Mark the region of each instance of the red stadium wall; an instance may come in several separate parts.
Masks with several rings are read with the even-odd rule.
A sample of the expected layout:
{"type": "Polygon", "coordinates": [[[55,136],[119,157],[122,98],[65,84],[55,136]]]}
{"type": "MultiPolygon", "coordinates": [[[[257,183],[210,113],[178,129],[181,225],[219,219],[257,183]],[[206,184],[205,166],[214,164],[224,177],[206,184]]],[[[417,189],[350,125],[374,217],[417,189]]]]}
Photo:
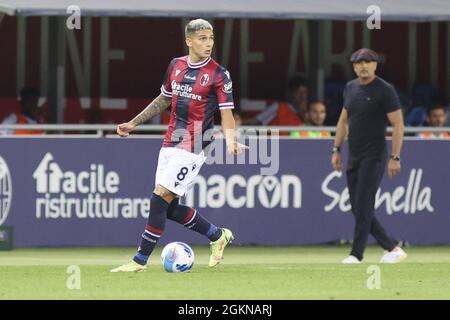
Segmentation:
{"type": "MultiPolygon", "coordinates": [[[[67,101],[65,122],[116,122],[128,118],[159,93],[160,84],[166,67],[172,57],[185,54],[182,27],[186,21],[175,19],[123,18],[82,18],[82,30],[68,31],[75,40],[76,46],[69,46],[69,33],[66,37],[66,91],[67,101]],[[78,97],[92,97],[82,106],[78,97]],[[88,85],[83,89],[78,88],[77,81],[88,85]],[[79,57],[80,65],[75,67],[76,53],[79,57]],[[89,34],[87,41],[84,46],[84,37],[89,34]],[[98,97],[108,98],[101,102],[98,97]]],[[[450,53],[445,51],[450,27],[445,23],[425,23],[415,24],[388,22],[382,23],[382,29],[363,33],[365,26],[359,22],[328,22],[320,22],[325,31],[322,52],[326,77],[344,81],[354,76],[346,60],[351,52],[365,43],[381,53],[386,62],[379,67],[379,74],[395,84],[401,91],[409,91],[414,81],[431,82],[443,96],[450,85],[448,80],[450,53]],[[414,28],[416,32],[416,37],[408,37],[414,28]]],[[[282,99],[287,78],[294,74],[308,74],[308,43],[307,22],[267,20],[230,20],[216,19],[214,23],[216,31],[216,58],[229,69],[235,81],[235,100],[244,97],[251,99],[282,99]],[[299,38],[292,37],[297,29],[299,38]]],[[[13,98],[19,88],[25,85],[40,87],[43,96],[45,96],[46,69],[41,54],[46,48],[44,35],[46,18],[34,17],[25,19],[6,16],[0,25],[0,95],[1,99],[0,118],[18,107],[13,98]],[[18,45],[21,36],[25,39],[25,46],[18,45]]]]}

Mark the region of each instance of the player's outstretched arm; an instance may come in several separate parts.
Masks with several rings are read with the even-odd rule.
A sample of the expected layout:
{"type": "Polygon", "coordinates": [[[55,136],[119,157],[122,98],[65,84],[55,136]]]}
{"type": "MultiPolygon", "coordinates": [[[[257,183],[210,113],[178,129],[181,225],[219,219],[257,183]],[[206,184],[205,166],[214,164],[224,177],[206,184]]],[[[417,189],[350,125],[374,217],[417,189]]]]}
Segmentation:
{"type": "Polygon", "coordinates": [[[119,124],[117,127],[117,134],[122,137],[127,137],[137,126],[146,122],[156,115],[160,114],[163,111],[168,108],[171,103],[171,98],[166,97],[161,94],[156,98],[152,101],[145,109],[134,118],[130,121],[125,123],[119,124]]]}
{"type": "Polygon", "coordinates": [[[228,153],[237,155],[241,153],[245,149],[249,149],[249,147],[245,145],[238,143],[237,140],[235,125],[235,121],[231,109],[221,109],[222,129],[223,130],[227,146],[228,153]]]}

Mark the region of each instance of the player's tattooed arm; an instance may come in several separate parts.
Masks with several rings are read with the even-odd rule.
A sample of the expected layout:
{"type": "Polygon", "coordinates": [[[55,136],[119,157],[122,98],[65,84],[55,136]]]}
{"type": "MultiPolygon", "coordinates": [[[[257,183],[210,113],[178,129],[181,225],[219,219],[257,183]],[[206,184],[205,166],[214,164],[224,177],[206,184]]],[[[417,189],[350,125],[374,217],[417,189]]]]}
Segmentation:
{"type": "Polygon", "coordinates": [[[166,97],[161,94],[158,97],[152,101],[146,108],[133,119],[130,122],[135,126],[137,126],[146,122],[155,116],[161,113],[166,109],[168,108],[171,103],[171,98],[166,97]]]}
{"type": "Polygon", "coordinates": [[[158,114],[159,114],[169,107],[171,103],[171,99],[164,96],[161,93],[157,98],[152,101],[147,107],[132,120],[128,122],[117,125],[117,134],[122,137],[127,137],[135,128],[137,126],[146,122],[153,117],[158,114]]]}

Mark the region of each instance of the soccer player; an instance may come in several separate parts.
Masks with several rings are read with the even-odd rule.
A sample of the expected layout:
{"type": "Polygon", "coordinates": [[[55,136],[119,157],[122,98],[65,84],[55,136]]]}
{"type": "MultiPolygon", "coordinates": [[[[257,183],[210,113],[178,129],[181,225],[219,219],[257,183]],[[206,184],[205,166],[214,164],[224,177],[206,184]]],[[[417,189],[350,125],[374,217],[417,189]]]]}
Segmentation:
{"type": "Polygon", "coordinates": [[[378,59],[377,53],[369,49],[363,48],[353,53],[350,60],[353,64],[353,68],[358,78],[347,83],[344,93],[344,105],[338,122],[331,163],[334,169],[340,171],[342,167],[340,153],[340,148],[347,134],[348,125],[349,154],[347,169],[347,181],[352,209],[355,219],[354,239],[351,254],[341,262],[346,264],[361,263],[364,253],[367,243],[370,233],[384,249],[385,253],[381,259],[381,263],[394,263],[401,262],[407,255],[386,232],[374,215],[375,197],[385,170],[387,154],[385,142],[385,132],[388,120],[393,125],[392,148],[388,163],[388,173],[391,178],[400,172],[400,155],[404,132],[403,120],[400,102],[394,88],[384,80],[375,75],[378,59]]]}
{"type": "Polygon", "coordinates": [[[179,197],[186,194],[206,159],[204,150],[212,141],[205,136],[210,132],[212,137],[213,117],[215,112],[219,107],[228,154],[239,154],[248,147],[237,142],[234,118],[232,112],[234,106],[230,73],[211,58],[214,41],[213,26],[201,18],[189,22],[185,28],[185,41],[189,49],[189,55],[173,59],[169,64],[161,90],[161,94],[154,100],[139,114],[129,122],[118,125],[117,132],[121,137],[126,137],[139,125],[144,123],[170,106],[171,110],[170,121],[159,156],[155,180],[155,187],[151,200],[149,217],[137,253],[130,262],[111,270],[111,272],[136,272],[145,271],[148,259],[164,230],[166,217],[190,229],[206,236],[211,242],[211,254],[208,266],[214,267],[222,260],[225,247],[234,237],[229,229],[217,227],[209,222],[195,209],[179,204],[179,197]]]}

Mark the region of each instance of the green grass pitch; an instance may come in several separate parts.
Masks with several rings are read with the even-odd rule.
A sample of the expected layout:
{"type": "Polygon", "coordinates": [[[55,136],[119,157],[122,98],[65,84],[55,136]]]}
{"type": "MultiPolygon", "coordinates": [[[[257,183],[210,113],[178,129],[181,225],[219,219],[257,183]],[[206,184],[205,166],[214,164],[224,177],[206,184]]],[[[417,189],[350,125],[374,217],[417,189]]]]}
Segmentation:
{"type": "Polygon", "coordinates": [[[136,248],[61,248],[19,249],[12,251],[0,251],[0,300],[9,299],[176,299],[184,300],[195,299],[334,299],[450,299],[450,246],[406,248],[409,256],[403,263],[395,265],[378,265],[382,250],[377,247],[369,247],[363,265],[340,265],[340,261],[350,250],[346,247],[247,247],[231,246],[226,249],[223,264],[211,269],[207,266],[209,247],[194,247],[197,262],[191,272],[179,274],[165,273],[159,259],[161,246],[155,250],[147,272],[134,274],[112,274],[108,270],[129,260],[136,248]],[[369,289],[367,285],[369,277],[375,276],[368,268],[373,265],[379,267],[380,289],[369,289]],[[68,267],[72,265],[78,266],[80,271],[80,289],[68,289],[67,283],[75,283],[74,274],[68,274],[68,267]]]}

